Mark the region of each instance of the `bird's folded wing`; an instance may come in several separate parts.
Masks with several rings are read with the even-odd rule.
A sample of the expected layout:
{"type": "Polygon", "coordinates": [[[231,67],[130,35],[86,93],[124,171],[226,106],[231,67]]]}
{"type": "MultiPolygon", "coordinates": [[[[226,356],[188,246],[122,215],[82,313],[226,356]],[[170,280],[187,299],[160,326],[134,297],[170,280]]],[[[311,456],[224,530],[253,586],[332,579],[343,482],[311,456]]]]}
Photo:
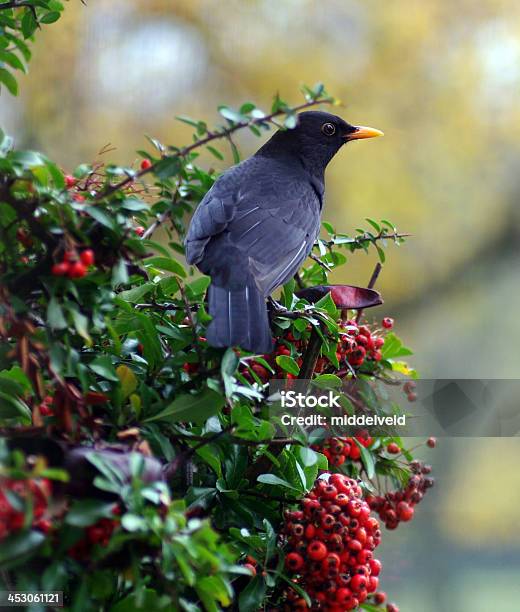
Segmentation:
{"type": "Polygon", "coordinates": [[[299,200],[287,202],[282,206],[274,208],[253,207],[247,210],[240,210],[228,227],[229,241],[239,249],[248,265],[259,289],[266,296],[293,275],[307,256],[319,230],[319,217],[305,206],[304,202],[299,200]]]}
{"type": "MultiPolygon", "coordinates": [[[[186,240],[186,253],[189,264],[202,262],[209,241],[222,241],[222,246],[233,246],[244,258],[244,264],[248,266],[260,291],[266,295],[292,277],[309,253],[318,234],[320,221],[319,201],[311,187],[298,182],[289,189],[263,189],[257,185],[236,194],[234,198],[218,187],[210,190],[197,209],[192,221],[186,240]]],[[[222,266],[224,262],[219,261],[217,265],[222,266]]]]}

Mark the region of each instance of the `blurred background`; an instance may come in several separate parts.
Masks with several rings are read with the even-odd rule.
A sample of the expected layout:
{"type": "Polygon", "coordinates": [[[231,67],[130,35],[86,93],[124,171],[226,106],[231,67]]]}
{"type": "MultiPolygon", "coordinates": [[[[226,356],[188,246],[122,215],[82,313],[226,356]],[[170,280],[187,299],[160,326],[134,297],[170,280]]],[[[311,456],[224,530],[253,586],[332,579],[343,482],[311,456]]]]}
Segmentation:
{"type": "MultiPolygon", "coordinates": [[[[0,99],[0,125],[16,139],[17,146],[41,149],[70,171],[79,162],[93,160],[104,144],[114,145],[110,160],[127,164],[136,159],[134,150],[146,147],[145,134],[158,137],[163,143],[180,145],[189,141],[191,129],[173,119],[178,113],[217,123],[217,104],[237,105],[248,99],[268,108],[274,91],[292,103],[300,102],[299,86],[320,81],[345,104],[336,111],[351,122],[384,129],[386,138],[351,144],[337,156],[328,169],[326,218],[346,234],[366,225],[365,217],[386,218],[414,236],[402,247],[388,246],[387,261],[378,284],[386,303],[375,316],[395,316],[397,333],[417,352],[412,361],[424,378],[518,378],[520,337],[520,205],[520,4],[514,0],[395,0],[383,3],[376,0],[226,0],[90,0],[87,6],[74,0],[68,3],[62,20],[38,34],[29,75],[21,79],[21,100],[12,100],[4,89],[0,99]]],[[[427,457],[434,465],[437,485],[421,505],[413,522],[385,535],[383,586],[404,612],[520,610],[520,479],[515,468],[520,456],[518,439],[443,439],[427,457]]],[[[376,261],[374,255],[357,254],[334,280],[365,285],[376,261]]],[[[259,146],[259,141],[245,132],[236,140],[245,156],[259,146]]]]}

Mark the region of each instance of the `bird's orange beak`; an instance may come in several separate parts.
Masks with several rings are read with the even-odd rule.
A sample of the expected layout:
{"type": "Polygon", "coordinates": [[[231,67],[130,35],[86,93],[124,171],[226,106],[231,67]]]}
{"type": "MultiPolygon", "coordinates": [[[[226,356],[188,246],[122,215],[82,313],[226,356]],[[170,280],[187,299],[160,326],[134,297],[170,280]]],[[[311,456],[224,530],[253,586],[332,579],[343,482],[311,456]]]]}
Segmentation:
{"type": "Polygon", "coordinates": [[[385,134],[383,132],[377,129],[369,127],[361,126],[356,126],[355,131],[345,135],[345,140],[349,141],[351,140],[372,138],[382,136],[385,134]]]}

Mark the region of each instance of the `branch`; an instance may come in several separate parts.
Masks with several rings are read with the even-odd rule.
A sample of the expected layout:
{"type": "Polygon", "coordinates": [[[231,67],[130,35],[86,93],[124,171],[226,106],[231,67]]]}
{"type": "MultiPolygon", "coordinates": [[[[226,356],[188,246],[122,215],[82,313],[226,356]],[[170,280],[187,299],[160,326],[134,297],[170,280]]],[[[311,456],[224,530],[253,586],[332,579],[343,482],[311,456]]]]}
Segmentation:
{"type": "Polygon", "coordinates": [[[0,10],[5,10],[15,8],[20,8],[24,7],[29,8],[32,10],[34,9],[34,6],[29,2],[25,0],[13,0],[8,2],[0,4],[0,10]]]}
{"type": "Polygon", "coordinates": [[[303,358],[303,360],[298,377],[298,378],[304,380],[308,380],[312,379],[316,364],[319,356],[323,341],[316,329],[316,327],[312,327],[311,335],[303,358]]]}
{"type": "MultiPolygon", "coordinates": [[[[225,431],[230,434],[230,441],[234,444],[248,446],[253,446],[274,445],[278,446],[293,445],[304,446],[305,443],[299,440],[291,438],[278,438],[258,440],[250,440],[237,437],[231,434],[229,429],[225,431]]],[[[202,442],[204,445],[215,441],[215,436],[208,436],[187,434],[180,432],[176,432],[174,438],[181,438],[187,442],[191,441],[196,442],[202,442]]]]}
{"type": "MultiPolygon", "coordinates": [[[[248,121],[240,122],[226,128],[212,132],[208,132],[207,136],[198,140],[191,144],[180,149],[171,155],[165,156],[160,160],[151,166],[123,179],[118,183],[109,186],[105,189],[99,192],[94,199],[97,201],[105,198],[120,190],[129,184],[149,173],[153,173],[158,164],[162,163],[166,159],[175,159],[184,157],[192,151],[217,139],[228,138],[232,133],[245,128],[256,125],[270,122],[277,116],[287,114],[287,110],[279,110],[275,112],[260,118],[255,118],[248,121]]],[[[291,109],[291,112],[296,112],[320,104],[333,102],[331,98],[318,98],[296,106],[291,109]]]]}
{"type": "Polygon", "coordinates": [[[33,4],[26,0],[12,0],[5,3],[0,4],[0,10],[14,9],[19,8],[26,8],[30,10],[33,15],[36,22],[38,29],[40,26],[37,15],[36,8],[33,4]]]}
{"type": "Polygon", "coordinates": [[[322,240],[321,242],[328,247],[345,245],[346,244],[353,244],[361,247],[364,243],[369,242],[374,243],[380,240],[390,239],[395,241],[399,239],[413,236],[409,233],[400,233],[394,232],[392,233],[381,233],[375,236],[365,233],[352,238],[345,237],[340,243],[335,242],[333,239],[328,241],[322,240]]]}
{"type": "MultiPolygon", "coordinates": [[[[378,262],[375,267],[369,282],[368,284],[368,288],[371,289],[375,286],[375,282],[376,283],[383,266],[380,262],[378,262]]],[[[360,323],[359,322],[363,313],[363,309],[359,309],[357,313],[356,319],[356,323],[360,323]]]]}

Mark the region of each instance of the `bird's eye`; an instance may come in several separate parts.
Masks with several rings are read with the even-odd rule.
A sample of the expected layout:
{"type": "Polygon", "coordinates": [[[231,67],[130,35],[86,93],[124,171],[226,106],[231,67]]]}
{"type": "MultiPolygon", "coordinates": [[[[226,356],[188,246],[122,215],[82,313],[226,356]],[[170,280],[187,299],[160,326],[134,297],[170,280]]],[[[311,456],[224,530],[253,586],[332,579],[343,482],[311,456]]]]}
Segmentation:
{"type": "Polygon", "coordinates": [[[322,131],[325,135],[330,136],[334,135],[336,131],[336,128],[334,124],[328,122],[324,124],[323,124],[321,130],[322,128],[322,131]]]}

